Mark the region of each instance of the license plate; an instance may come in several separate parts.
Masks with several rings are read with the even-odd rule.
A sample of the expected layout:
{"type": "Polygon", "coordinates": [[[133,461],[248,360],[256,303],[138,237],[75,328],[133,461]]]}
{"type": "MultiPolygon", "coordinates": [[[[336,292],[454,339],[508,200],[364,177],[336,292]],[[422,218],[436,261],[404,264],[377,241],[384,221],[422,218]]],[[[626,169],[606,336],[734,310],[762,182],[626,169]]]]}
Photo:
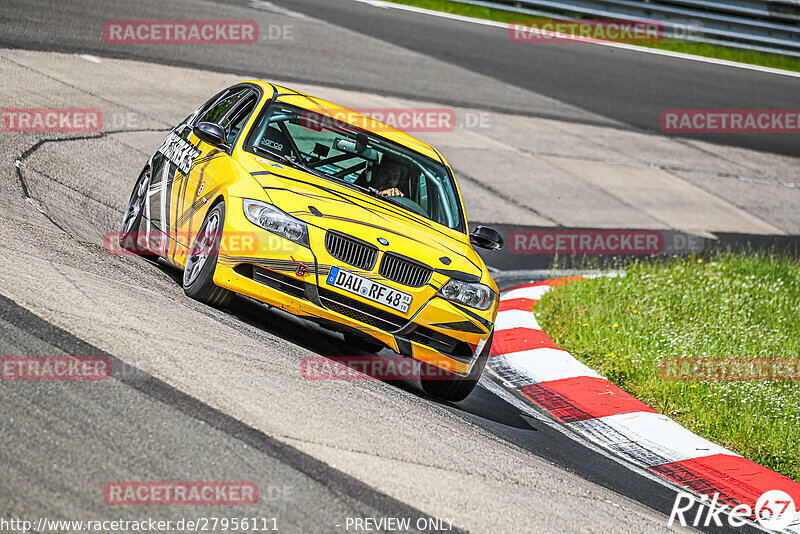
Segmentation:
{"type": "Polygon", "coordinates": [[[386,285],[352,273],[343,270],[337,267],[332,267],[327,279],[327,284],[361,296],[362,297],[384,305],[406,314],[411,304],[412,299],[411,295],[394,289],[386,285]]]}

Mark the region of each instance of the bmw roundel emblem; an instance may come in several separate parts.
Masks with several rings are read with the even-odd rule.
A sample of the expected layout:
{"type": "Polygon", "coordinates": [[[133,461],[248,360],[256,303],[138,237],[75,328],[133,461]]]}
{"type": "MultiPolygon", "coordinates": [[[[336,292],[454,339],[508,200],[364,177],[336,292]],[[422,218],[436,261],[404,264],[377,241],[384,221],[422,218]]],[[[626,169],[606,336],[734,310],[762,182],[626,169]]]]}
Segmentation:
{"type": "Polygon", "coordinates": [[[383,238],[378,238],[377,240],[379,244],[386,246],[390,245],[389,244],[388,240],[387,240],[383,238]]]}

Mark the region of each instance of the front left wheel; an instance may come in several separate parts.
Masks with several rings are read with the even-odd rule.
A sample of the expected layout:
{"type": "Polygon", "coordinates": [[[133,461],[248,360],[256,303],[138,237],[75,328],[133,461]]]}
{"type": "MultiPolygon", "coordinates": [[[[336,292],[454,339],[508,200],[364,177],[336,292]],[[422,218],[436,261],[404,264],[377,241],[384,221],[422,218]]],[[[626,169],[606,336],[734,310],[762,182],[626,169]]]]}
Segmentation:
{"type": "Polygon", "coordinates": [[[154,259],[158,257],[147,249],[146,241],[144,234],[139,231],[140,229],[152,175],[150,167],[146,167],[142,172],[136,182],[129,201],[129,205],[125,213],[120,234],[120,244],[123,249],[143,257],[154,259]]]}
{"type": "Polygon", "coordinates": [[[208,213],[196,236],[185,265],[183,277],[183,286],[186,295],[192,298],[216,307],[223,307],[230,303],[233,297],[233,293],[214,284],[213,278],[217,263],[225,218],[225,202],[219,202],[208,213]]]}

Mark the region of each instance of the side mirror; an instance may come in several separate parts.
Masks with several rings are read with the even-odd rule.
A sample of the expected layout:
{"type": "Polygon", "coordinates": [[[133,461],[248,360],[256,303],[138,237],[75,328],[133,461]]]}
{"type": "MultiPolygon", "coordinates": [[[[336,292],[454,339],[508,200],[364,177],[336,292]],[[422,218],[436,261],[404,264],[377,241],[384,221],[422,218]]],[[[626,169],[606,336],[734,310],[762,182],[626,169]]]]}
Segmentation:
{"type": "Polygon", "coordinates": [[[201,122],[193,127],[193,134],[201,140],[215,147],[225,150],[229,148],[226,142],[226,137],[225,132],[222,127],[217,124],[209,122],[201,122]]]}
{"type": "Polygon", "coordinates": [[[504,239],[497,231],[490,227],[484,226],[476,226],[475,230],[469,234],[472,245],[489,250],[500,250],[504,244],[504,239]]]}

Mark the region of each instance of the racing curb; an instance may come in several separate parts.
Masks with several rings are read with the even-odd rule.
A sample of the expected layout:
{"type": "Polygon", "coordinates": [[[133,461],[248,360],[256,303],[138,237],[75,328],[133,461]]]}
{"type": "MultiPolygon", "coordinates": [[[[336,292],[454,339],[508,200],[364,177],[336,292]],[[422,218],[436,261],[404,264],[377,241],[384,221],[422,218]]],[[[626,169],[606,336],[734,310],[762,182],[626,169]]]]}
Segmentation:
{"type": "MultiPolygon", "coordinates": [[[[520,397],[544,410],[557,421],[575,431],[596,445],[645,469],[697,495],[719,494],[718,504],[732,508],[743,503],[754,509],[759,496],[770,490],[781,490],[792,496],[796,505],[800,507],[800,483],[734,453],[695,434],[628,394],[557,346],[538,324],[532,310],[537,301],[552,287],[584,279],[581,275],[547,280],[517,287],[502,292],[488,368],[520,397]]],[[[784,532],[800,534],[800,510],[784,532]]]]}

